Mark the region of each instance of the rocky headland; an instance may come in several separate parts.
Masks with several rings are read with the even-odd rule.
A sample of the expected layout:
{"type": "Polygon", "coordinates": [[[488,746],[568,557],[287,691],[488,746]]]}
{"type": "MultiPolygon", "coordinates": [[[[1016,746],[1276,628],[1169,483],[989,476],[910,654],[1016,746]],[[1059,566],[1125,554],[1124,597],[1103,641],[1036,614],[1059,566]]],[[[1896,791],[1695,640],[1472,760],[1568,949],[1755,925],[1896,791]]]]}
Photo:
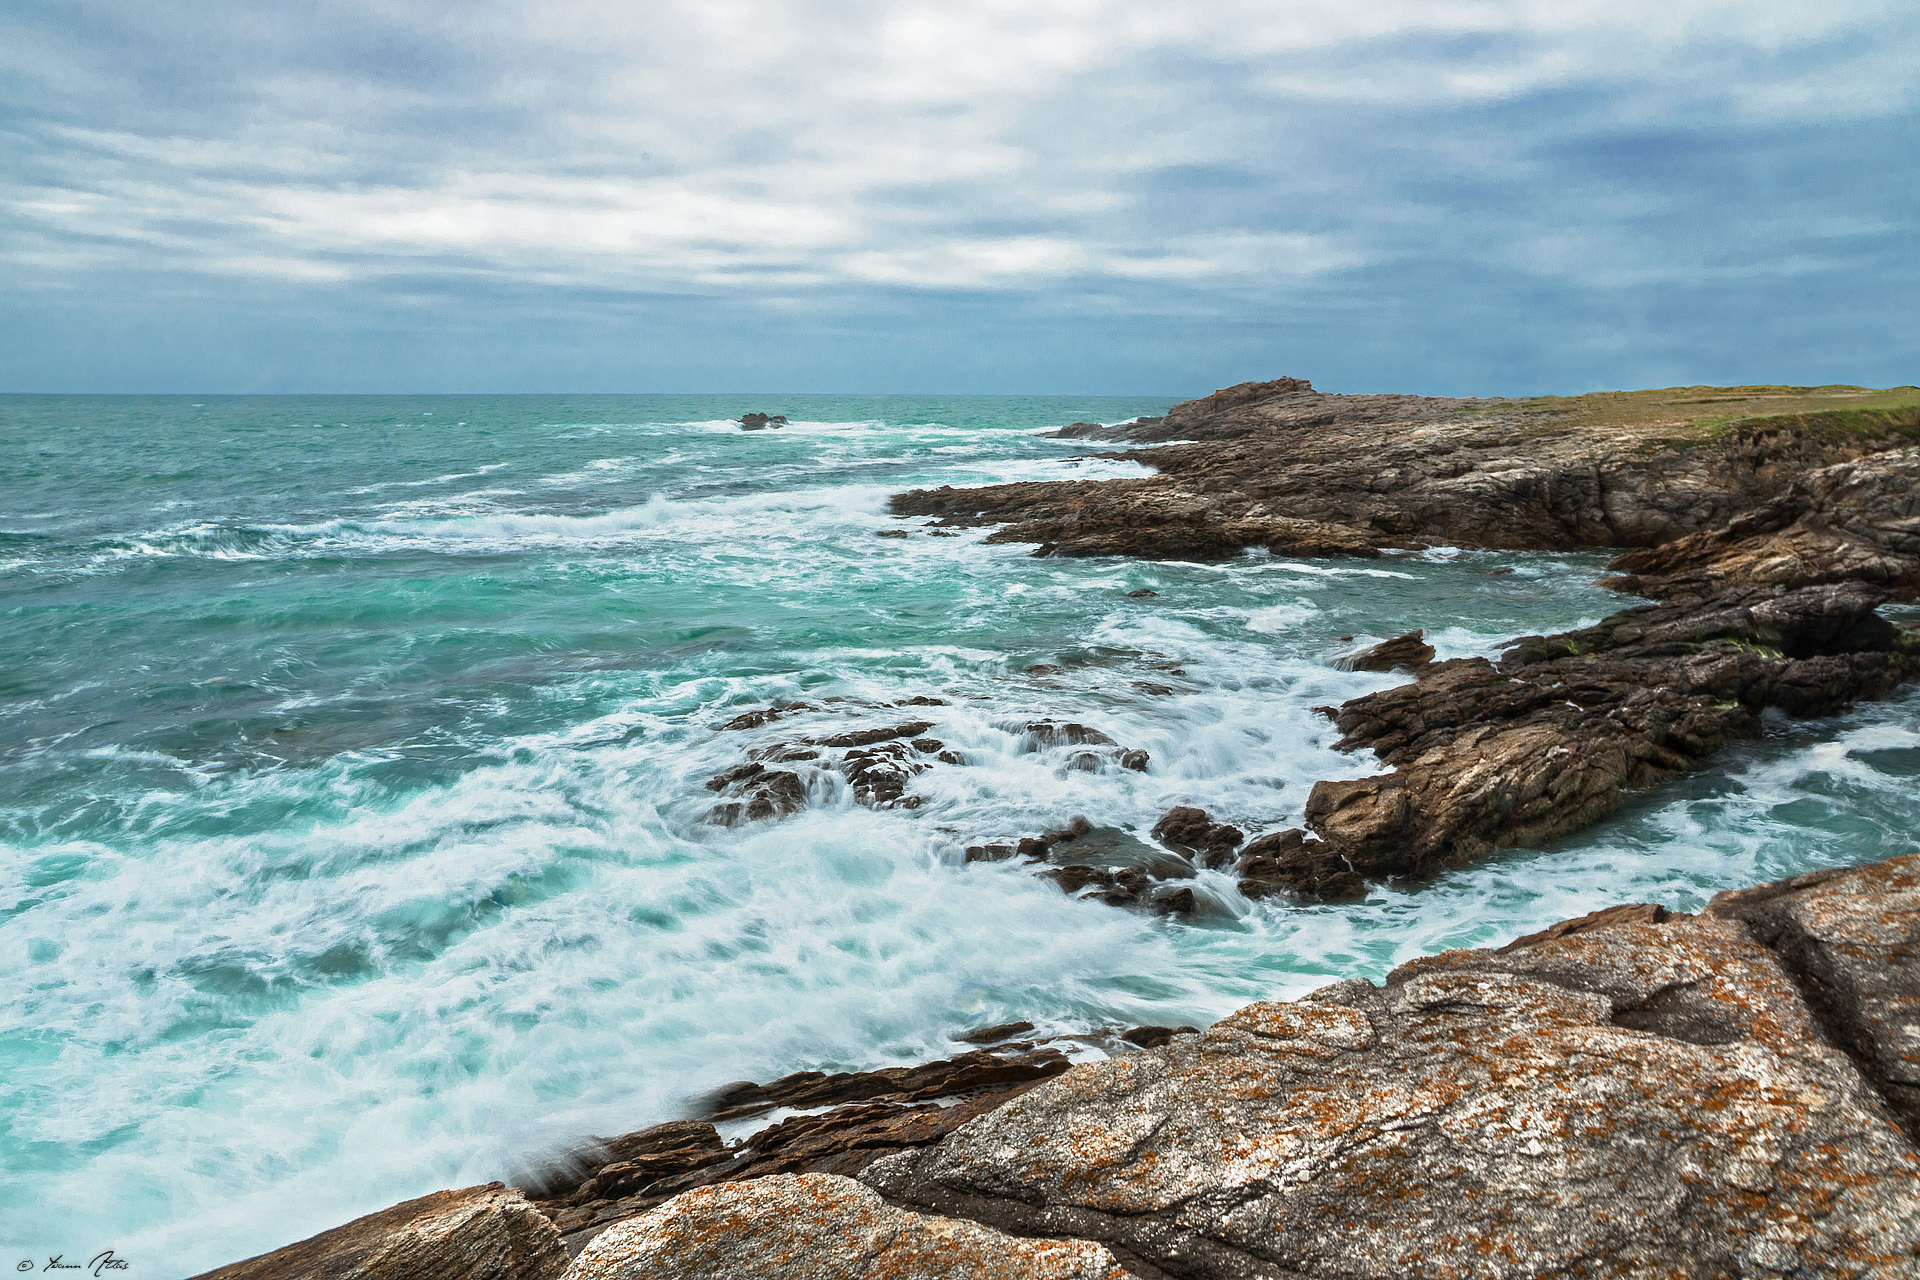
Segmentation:
{"type": "Polygon", "coordinates": [[[1409,671],[1413,682],[1328,709],[1347,749],[1371,749],[1388,773],[1315,785],[1304,807],[1305,828],[1269,833],[1224,855],[1216,836],[1210,865],[1231,865],[1249,897],[1285,892],[1316,900],[1357,896],[1368,880],[1427,875],[1502,846],[1536,845],[1586,826],[1620,806],[1626,794],[1700,767],[1727,742],[1758,734],[1764,710],[1823,716],[1920,676],[1920,636],[1881,617],[1879,605],[1920,598],[1920,389],[1703,387],[1526,400],[1323,394],[1297,378],[1239,385],[1117,428],[1075,423],[1063,435],[1124,437],[1137,447],[1107,455],[1156,467],[1153,477],[912,491],[892,500],[896,515],[932,517],[937,526],[1000,524],[989,540],[1039,544],[1034,554],[1216,559],[1260,549],[1290,556],[1378,556],[1441,544],[1480,549],[1626,548],[1601,584],[1659,603],[1628,608],[1581,632],[1515,638],[1499,658],[1436,662],[1417,632],[1347,659],[1348,665],[1409,671]]]}
{"type": "MultiPolygon", "coordinates": [[[[1719,894],[1697,916],[1628,903],[1487,950],[1449,951],[1291,1000],[1256,1003],[1208,1028],[1116,1027],[1049,1039],[1018,1023],[956,1035],[951,1056],[921,1065],[718,1085],[685,1119],[579,1145],[501,1183],[436,1193],[215,1273],[220,1280],[334,1277],[619,1280],[755,1276],[1159,1278],[1920,1277],[1920,854],[1719,894]]],[[[997,524],[989,540],[1035,544],[1035,554],[1217,559],[1248,553],[1381,557],[1443,544],[1490,550],[1619,548],[1604,584],[1638,599],[1592,628],[1514,639],[1491,656],[1440,662],[1419,631],[1329,661],[1407,676],[1405,683],[1325,709],[1349,750],[1372,752],[1382,772],[1313,786],[1299,828],[1253,833],[1178,806],[1144,835],[1073,818],[1046,833],[981,835],[966,861],[1022,860],[1070,894],[1156,913],[1197,913],[1196,869],[1230,870],[1246,895],[1315,900],[1359,896],[1370,880],[1414,880],[1505,847],[1551,842],[1760,731],[1762,714],[1826,715],[1920,676],[1920,637],[1881,610],[1920,597],[1920,389],[1710,387],[1529,400],[1324,395],[1291,378],[1230,388],[1118,428],[1074,423],[1062,436],[1119,439],[1151,477],[916,491],[893,499],[903,533],[997,524]]],[[[714,825],[775,821],[839,787],[869,807],[913,809],[922,772],[969,763],[940,726],[949,703],[930,696],[882,705],[829,699],[761,708],[714,727],[739,762],[708,781],[714,825]]],[[[998,730],[1069,769],[1149,769],[1148,756],[1083,724],[1010,715],[998,730]]],[[[1173,668],[1135,686],[1167,694],[1173,668]]]]}

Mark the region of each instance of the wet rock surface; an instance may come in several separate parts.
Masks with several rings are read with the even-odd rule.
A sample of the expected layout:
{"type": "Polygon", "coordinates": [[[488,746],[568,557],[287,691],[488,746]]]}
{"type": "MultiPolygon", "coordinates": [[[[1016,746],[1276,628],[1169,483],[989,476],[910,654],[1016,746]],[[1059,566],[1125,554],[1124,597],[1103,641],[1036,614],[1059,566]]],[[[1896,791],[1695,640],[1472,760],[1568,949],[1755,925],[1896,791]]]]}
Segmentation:
{"type": "MultiPolygon", "coordinates": [[[[751,747],[742,762],[706,780],[705,787],[723,797],[708,813],[707,821],[722,826],[783,818],[801,810],[813,799],[846,785],[858,803],[875,809],[917,809],[924,800],[909,791],[913,779],[936,765],[965,766],[969,758],[929,732],[936,720],[895,718],[902,709],[945,707],[946,701],[924,695],[892,704],[837,697],[761,708],[737,715],[719,727],[722,732],[749,732],[784,723],[790,732],[751,747]]],[[[1048,753],[1062,772],[1148,771],[1152,760],[1146,751],[1122,746],[1105,733],[1080,723],[1022,719],[1003,721],[995,727],[1011,737],[1014,754],[1048,753]]]]}
{"type": "Polygon", "coordinates": [[[1906,1071],[1913,980],[1905,958],[1920,927],[1920,856],[1717,898],[1701,917],[1635,911],[1542,936],[1510,951],[1451,951],[1399,967],[1380,986],[1348,980],[1295,1002],[1255,1004],[1195,1035],[1138,1054],[1079,1066],[927,1148],[877,1161],[860,1176],[896,1206],[984,1223],[1014,1235],[1080,1238],[1105,1243],[1136,1275],[1194,1277],[1305,1276],[1802,1275],[1876,1277],[1920,1274],[1920,1155],[1901,1126],[1901,1107],[1868,1073],[1906,1071]],[[1846,974],[1791,937],[1822,935],[1827,954],[1847,956],[1846,974]]]}
{"type": "Polygon", "coordinates": [[[196,1280],[338,1280],[342,1277],[370,1280],[550,1280],[566,1271],[569,1259],[557,1229],[518,1192],[497,1183],[437,1192],[358,1219],[295,1244],[206,1273],[196,1280]]]}
{"type": "Polygon", "coordinates": [[[643,1213],[692,1188],[795,1172],[856,1173],[881,1156],[936,1141],[955,1128],[1068,1067],[1070,1061],[1061,1048],[1006,1038],[1019,1032],[1003,1026],[991,1045],[933,1063],[863,1072],[799,1072],[765,1084],[741,1081],[719,1087],[700,1101],[707,1119],[677,1121],[590,1143],[521,1176],[520,1183],[575,1253],[608,1226],[643,1213]],[[741,1140],[726,1142],[714,1124],[758,1118],[771,1121],[741,1140]],[[778,1109],[799,1113],[779,1118],[778,1109]]]}
{"type": "MultiPolygon", "coordinates": [[[[1195,868],[1177,844],[1172,850],[1155,846],[1118,827],[1094,827],[1084,815],[1078,815],[1062,828],[1029,837],[966,848],[966,862],[997,862],[1020,856],[1043,878],[1052,881],[1065,893],[1119,907],[1142,909],[1161,915],[1192,915],[1204,906],[1191,887],[1173,883],[1194,878],[1195,868]]],[[[1160,826],[1152,834],[1164,840],[1160,826]]]]}
{"type": "Polygon", "coordinates": [[[770,415],[763,412],[749,412],[744,414],[738,420],[743,430],[750,431],[781,428],[789,425],[786,415],[770,415]]]}
{"type": "Polygon", "coordinates": [[[1515,640],[1498,662],[1469,659],[1430,664],[1414,682],[1348,701],[1335,714],[1342,749],[1371,748],[1391,772],[1357,780],[1317,782],[1304,805],[1310,839],[1260,849],[1275,860],[1246,875],[1310,896],[1327,896],[1322,882],[1341,865],[1361,877],[1425,876],[1497,847],[1543,844],[1611,813],[1625,794],[1699,767],[1728,742],[1758,734],[1761,712],[1773,706],[1798,716],[1830,714],[1857,700],[1881,697],[1920,673],[1920,640],[1875,613],[1885,593],[1859,583],[1786,590],[1755,586],[1626,610],[1582,631],[1515,640]]]}
{"type": "Polygon", "coordinates": [[[1417,670],[1433,661],[1437,653],[1432,645],[1425,643],[1423,630],[1415,630],[1404,635],[1387,640],[1356,653],[1337,660],[1335,664],[1339,669],[1384,672],[1400,669],[1417,670]]]}

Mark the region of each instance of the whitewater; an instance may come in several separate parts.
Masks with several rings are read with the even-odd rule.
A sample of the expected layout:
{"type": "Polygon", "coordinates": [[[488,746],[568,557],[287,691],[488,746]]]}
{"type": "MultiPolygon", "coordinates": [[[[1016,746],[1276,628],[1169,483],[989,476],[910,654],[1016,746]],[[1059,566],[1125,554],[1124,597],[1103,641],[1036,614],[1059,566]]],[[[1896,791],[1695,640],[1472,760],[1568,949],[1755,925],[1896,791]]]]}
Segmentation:
{"type": "Polygon", "coordinates": [[[1493,654],[1507,638],[1584,626],[1631,602],[1592,586],[1604,555],[1427,550],[1360,562],[1253,555],[1219,564],[1053,559],[886,515],[887,496],[912,487],[1147,474],[1050,428],[1164,412],[1169,400],[1098,398],[728,396],[382,397],[5,397],[0,413],[0,1239],[17,1257],[114,1251],[150,1276],[189,1276],[434,1189],[501,1178],[586,1134],[615,1134],[678,1115],[717,1083],[948,1057],[965,1030],[1024,1018],[1049,1031],[1207,1022],[1253,999],[1286,997],[1448,947],[1489,944],[1610,903],[1644,901],[1692,911],[1719,889],[1911,851],[1920,818],[1920,697],[1911,692],[1827,721],[1768,720],[1767,733],[1553,849],[1506,851],[1426,884],[1377,887],[1359,904],[1247,902],[1221,873],[1200,874],[1201,915],[1176,922],[1070,898],[1014,863],[965,864],[966,846],[1058,828],[1076,814],[1145,833],[1174,804],[1196,804],[1252,834],[1297,825],[1311,782],[1377,772],[1371,756],[1338,754],[1322,708],[1405,678],[1339,670],[1338,655],[1420,626],[1443,658],[1493,654]],[[708,781],[769,737],[720,728],[742,712],[803,699],[853,726],[895,723],[910,698],[954,757],[912,780],[918,808],[874,809],[830,785],[780,821],[716,825],[708,781]],[[1083,766],[1022,732],[1035,720],[1077,721],[1151,757],[1147,770],[1083,766]],[[746,433],[732,420],[749,409],[789,415],[788,428],[746,433]]]}

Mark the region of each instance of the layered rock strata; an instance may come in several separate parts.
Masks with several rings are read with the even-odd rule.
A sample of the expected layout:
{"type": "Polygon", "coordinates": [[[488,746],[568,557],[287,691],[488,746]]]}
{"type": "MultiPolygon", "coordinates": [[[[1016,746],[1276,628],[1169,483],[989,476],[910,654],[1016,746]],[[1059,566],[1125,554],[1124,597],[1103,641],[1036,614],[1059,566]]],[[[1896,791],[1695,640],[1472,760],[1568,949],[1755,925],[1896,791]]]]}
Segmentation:
{"type": "Polygon", "coordinates": [[[1135,442],[1179,441],[1108,455],[1152,466],[1157,475],[1127,480],[1024,483],[914,491],[894,497],[892,511],[952,525],[1002,524],[989,540],[1040,544],[1036,554],[1218,559],[1255,546],[1290,555],[1365,555],[1437,542],[1492,549],[1647,547],[1720,528],[1779,496],[1804,473],[1920,441],[1920,394],[1875,393],[1856,388],[1696,388],[1555,400],[1476,400],[1389,395],[1349,396],[1317,393],[1302,379],[1243,384],[1175,407],[1165,416],[1112,429],[1135,442]]]}
{"type": "Polygon", "coordinates": [[[1316,897],[1329,873],[1341,866],[1365,878],[1427,875],[1497,847],[1539,845],[1588,825],[1618,807],[1626,794],[1699,767],[1728,742],[1756,735],[1768,707],[1799,716],[1831,714],[1860,699],[1879,698],[1920,673],[1920,639],[1877,615],[1883,591],[1856,583],[1789,590],[1751,586],[1626,610],[1589,629],[1512,641],[1497,663],[1477,658],[1424,665],[1413,682],[1348,701],[1334,713],[1342,749],[1370,748],[1391,771],[1359,780],[1318,782],[1305,803],[1308,838],[1271,849],[1276,861],[1248,877],[1316,897]]]}

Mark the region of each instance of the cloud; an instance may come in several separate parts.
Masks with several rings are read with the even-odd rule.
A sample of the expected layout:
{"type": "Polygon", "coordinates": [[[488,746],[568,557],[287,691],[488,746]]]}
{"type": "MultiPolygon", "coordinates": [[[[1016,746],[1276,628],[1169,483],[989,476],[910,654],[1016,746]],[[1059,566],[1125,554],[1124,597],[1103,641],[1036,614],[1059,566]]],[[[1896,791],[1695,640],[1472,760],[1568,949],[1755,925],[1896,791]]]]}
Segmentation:
{"type": "Polygon", "coordinates": [[[1167,4],[1160,0],[895,0],[891,2],[487,0],[456,8],[355,0],[306,7],[85,1],[24,7],[1,34],[0,261],[23,293],[71,291],[87,277],[166,277],[168,290],[217,294],[236,278],[287,288],[460,292],[484,285],[593,296],[700,296],[858,312],[955,291],[1040,309],[1256,317],[1250,298],[1312,306],[1446,263],[1459,277],[1547,291],[1615,290],[1857,270],[1914,225],[1895,201],[1848,208],[1849,187],[1774,178],[1798,148],[1840,140],[1850,163],[1877,163],[1920,105],[1920,61],[1904,4],[1805,5],[1797,0],[1500,0],[1167,4]],[[1769,217],[1745,207],[1759,187],[1772,203],[1769,217]]]}

